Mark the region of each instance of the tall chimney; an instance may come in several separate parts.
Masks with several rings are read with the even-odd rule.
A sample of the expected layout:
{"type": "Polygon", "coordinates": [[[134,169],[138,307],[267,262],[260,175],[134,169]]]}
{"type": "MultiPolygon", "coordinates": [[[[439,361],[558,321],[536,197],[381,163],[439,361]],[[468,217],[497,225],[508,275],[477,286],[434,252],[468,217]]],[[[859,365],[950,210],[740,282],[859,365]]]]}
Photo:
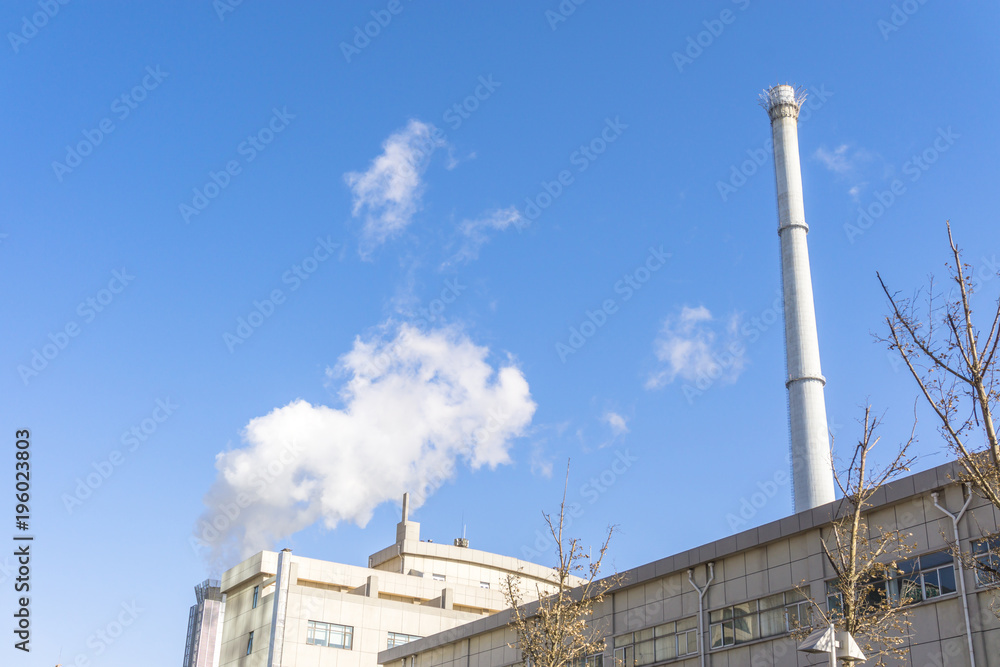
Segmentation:
{"type": "Polygon", "coordinates": [[[787,85],[778,85],[766,90],[760,101],[770,117],[773,137],[784,306],[786,354],[794,508],[797,513],[835,500],[824,393],[825,379],[821,372],[819,350],[807,242],[808,227],[804,213],[797,133],[797,123],[800,107],[806,96],[804,90],[787,85]]]}

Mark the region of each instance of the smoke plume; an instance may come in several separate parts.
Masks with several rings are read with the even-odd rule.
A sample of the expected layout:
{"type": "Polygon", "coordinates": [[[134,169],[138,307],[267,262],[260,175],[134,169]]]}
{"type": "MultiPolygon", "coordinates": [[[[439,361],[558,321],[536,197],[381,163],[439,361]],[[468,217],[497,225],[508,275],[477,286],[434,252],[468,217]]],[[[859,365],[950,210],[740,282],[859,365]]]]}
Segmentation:
{"type": "Polygon", "coordinates": [[[426,332],[405,325],[365,340],[359,339],[327,374],[331,384],[339,383],[340,408],[311,404],[299,398],[249,422],[242,435],[245,446],[216,455],[217,478],[204,500],[207,508],[195,527],[191,545],[207,557],[214,569],[223,569],[321,520],[330,530],[343,520],[364,527],[378,504],[399,499],[404,491],[411,491],[411,507],[418,508],[464,461],[472,470],[508,463],[512,439],[523,434],[535,411],[526,379],[510,360],[495,369],[487,360],[489,349],[473,344],[465,334],[452,328],[426,332]]]}

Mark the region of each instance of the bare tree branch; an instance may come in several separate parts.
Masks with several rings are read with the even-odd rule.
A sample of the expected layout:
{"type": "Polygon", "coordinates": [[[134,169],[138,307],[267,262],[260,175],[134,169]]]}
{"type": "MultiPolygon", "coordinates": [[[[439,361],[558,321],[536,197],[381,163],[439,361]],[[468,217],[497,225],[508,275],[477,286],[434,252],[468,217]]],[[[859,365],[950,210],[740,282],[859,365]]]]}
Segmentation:
{"type": "Polygon", "coordinates": [[[623,581],[622,575],[615,575],[602,579],[598,577],[616,527],[610,526],[596,558],[585,552],[579,539],[565,537],[566,493],[569,481],[569,462],[567,462],[566,480],[558,520],[543,512],[543,517],[555,542],[555,550],[558,562],[554,569],[553,590],[537,587],[538,603],[525,606],[520,577],[509,575],[505,578],[502,589],[506,602],[513,609],[509,625],[516,634],[517,642],[511,646],[520,650],[522,663],[537,667],[570,667],[575,660],[604,651],[603,631],[589,623],[595,606],[603,600],[606,592],[623,581]]]}

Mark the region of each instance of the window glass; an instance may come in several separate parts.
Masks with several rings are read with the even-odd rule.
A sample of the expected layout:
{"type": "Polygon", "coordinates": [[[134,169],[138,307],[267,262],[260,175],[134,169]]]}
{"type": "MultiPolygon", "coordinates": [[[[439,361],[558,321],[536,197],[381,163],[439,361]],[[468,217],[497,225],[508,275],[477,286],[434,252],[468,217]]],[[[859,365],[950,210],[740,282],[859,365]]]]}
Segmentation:
{"type": "Polygon", "coordinates": [[[678,640],[674,635],[656,639],[656,661],[658,662],[671,659],[677,657],[677,644],[678,640]]]}
{"type": "Polygon", "coordinates": [[[307,627],[307,644],[332,647],[351,650],[353,641],[353,627],[313,621],[309,621],[307,627]]]}
{"type": "Polygon", "coordinates": [[[786,591],[785,595],[786,603],[790,603],[799,601],[806,600],[806,596],[801,593],[797,590],[786,591]]]}
{"type": "Polygon", "coordinates": [[[766,637],[786,632],[786,621],[784,608],[773,609],[760,613],[760,637],[766,637]]]}
{"type": "Polygon", "coordinates": [[[940,568],[937,572],[939,580],[940,590],[940,594],[944,595],[957,592],[956,591],[955,567],[955,566],[940,568]]]}
{"type": "Polygon", "coordinates": [[[759,607],[762,611],[779,607],[782,607],[785,603],[785,597],[784,593],[778,593],[780,594],[773,595],[763,598],[759,602],[759,607]]]}
{"type": "Polygon", "coordinates": [[[710,639],[712,648],[717,648],[722,646],[723,636],[721,623],[718,625],[712,625],[710,629],[710,639]]]}
{"type": "Polygon", "coordinates": [[[939,583],[938,570],[929,572],[925,572],[923,576],[924,578],[924,596],[928,599],[938,597],[941,593],[939,583]]]}
{"type": "Polygon", "coordinates": [[[1000,536],[977,541],[973,543],[973,552],[978,566],[976,572],[977,585],[982,587],[995,585],[1000,582],[1000,536]]]}
{"type": "Polygon", "coordinates": [[[697,627],[697,617],[693,616],[677,621],[676,626],[677,631],[680,632],[685,630],[689,630],[697,627]]]}
{"type": "Polygon", "coordinates": [[[924,555],[919,558],[921,569],[926,570],[941,566],[947,564],[953,564],[953,556],[947,551],[938,552],[924,555]]]}
{"type": "Polygon", "coordinates": [[[728,646],[734,644],[734,630],[733,621],[730,621],[723,624],[723,641],[724,645],[728,646]]]}
{"type": "Polygon", "coordinates": [[[677,635],[677,655],[680,656],[696,653],[698,649],[697,644],[697,635],[696,631],[689,631],[677,635]]]}
{"type": "Polygon", "coordinates": [[[653,637],[653,628],[646,628],[648,629],[641,630],[634,633],[635,637],[634,636],[635,642],[638,642],[654,638],[653,637]]]}
{"type": "Polygon", "coordinates": [[[652,664],[655,660],[654,645],[654,640],[649,640],[635,644],[635,664],[639,666],[648,665],[652,664]]]}
{"type": "Polygon", "coordinates": [[[389,632],[388,637],[387,648],[393,648],[422,638],[423,637],[403,633],[389,632]]]}
{"type": "Polygon", "coordinates": [[[734,638],[736,643],[740,643],[753,640],[759,637],[758,619],[756,614],[734,618],[734,638]]]}
{"type": "Polygon", "coordinates": [[[673,623],[667,623],[656,627],[654,633],[656,637],[662,637],[667,635],[671,635],[674,633],[676,624],[672,622],[673,623]]]}
{"type": "Polygon", "coordinates": [[[616,648],[632,644],[633,637],[631,633],[620,636],[615,638],[614,645],[616,648]]]}

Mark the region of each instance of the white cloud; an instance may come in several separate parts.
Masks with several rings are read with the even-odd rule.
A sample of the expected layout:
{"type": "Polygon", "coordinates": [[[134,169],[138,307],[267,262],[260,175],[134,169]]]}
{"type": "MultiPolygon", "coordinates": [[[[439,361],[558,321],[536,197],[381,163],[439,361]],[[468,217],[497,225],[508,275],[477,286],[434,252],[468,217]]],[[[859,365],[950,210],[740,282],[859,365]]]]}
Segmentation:
{"type": "Polygon", "coordinates": [[[628,432],[627,422],[625,418],[619,414],[609,410],[604,416],[604,420],[612,429],[616,436],[628,432]]]}
{"type": "Polygon", "coordinates": [[[831,151],[822,146],[814,152],[813,157],[819,161],[830,171],[840,176],[847,177],[852,175],[856,176],[862,170],[862,166],[875,160],[878,156],[877,154],[862,148],[853,149],[847,144],[842,144],[831,151]]]}
{"type": "Polygon", "coordinates": [[[527,225],[529,221],[521,215],[515,206],[502,209],[496,209],[487,212],[473,220],[464,220],[459,226],[459,231],[462,236],[462,241],[459,251],[444,264],[448,265],[461,262],[468,262],[478,258],[480,248],[490,240],[489,232],[494,230],[503,231],[513,226],[519,229],[527,225]]]}
{"type": "Polygon", "coordinates": [[[403,324],[394,332],[386,325],[382,336],[356,340],[353,347],[328,374],[331,379],[344,378],[338,392],[342,407],[317,406],[300,399],[249,421],[243,433],[244,447],[221,453],[216,458],[217,478],[204,500],[207,508],[196,526],[195,535],[210,549],[209,562],[230,564],[322,520],[328,529],[345,520],[364,526],[380,503],[398,500],[406,490],[411,494],[411,506],[416,509],[465,462],[472,470],[509,463],[511,440],[524,434],[536,409],[526,380],[512,361],[495,368],[487,361],[488,351],[454,328],[425,333],[403,324]],[[208,526],[215,522],[216,536],[208,526]]]}
{"type": "Polygon", "coordinates": [[[854,185],[848,190],[848,194],[849,194],[853,201],[858,202],[860,199],[860,195],[863,190],[867,184],[867,182],[863,182],[854,185]]]}
{"type": "Polygon", "coordinates": [[[842,174],[847,173],[852,168],[847,153],[849,147],[845,143],[832,151],[829,151],[822,146],[815,151],[814,155],[826,168],[835,173],[842,174]]]}
{"type": "Polygon", "coordinates": [[[360,251],[364,257],[374,248],[405,229],[420,206],[424,186],[422,175],[429,161],[430,154],[447,143],[435,137],[435,126],[411,118],[406,127],[390,135],[383,144],[383,153],[375,158],[366,172],[350,172],[344,175],[345,181],[352,190],[353,200],[352,214],[356,217],[365,216],[360,251]]]}
{"type": "Polygon", "coordinates": [[[545,440],[534,443],[531,451],[530,460],[530,470],[532,475],[547,478],[551,478],[553,469],[553,462],[546,454],[544,448],[545,440]]]}
{"type": "Polygon", "coordinates": [[[742,354],[732,354],[738,342],[739,316],[732,315],[726,323],[718,323],[704,305],[693,308],[684,305],[679,317],[668,317],[654,342],[654,352],[658,360],[666,364],[647,378],[646,389],[658,389],[674,381],[677,377],[694,382],[700,379],[722,379],[729,382],[735,381],[745,367],[745,360],[742,354]]]}

